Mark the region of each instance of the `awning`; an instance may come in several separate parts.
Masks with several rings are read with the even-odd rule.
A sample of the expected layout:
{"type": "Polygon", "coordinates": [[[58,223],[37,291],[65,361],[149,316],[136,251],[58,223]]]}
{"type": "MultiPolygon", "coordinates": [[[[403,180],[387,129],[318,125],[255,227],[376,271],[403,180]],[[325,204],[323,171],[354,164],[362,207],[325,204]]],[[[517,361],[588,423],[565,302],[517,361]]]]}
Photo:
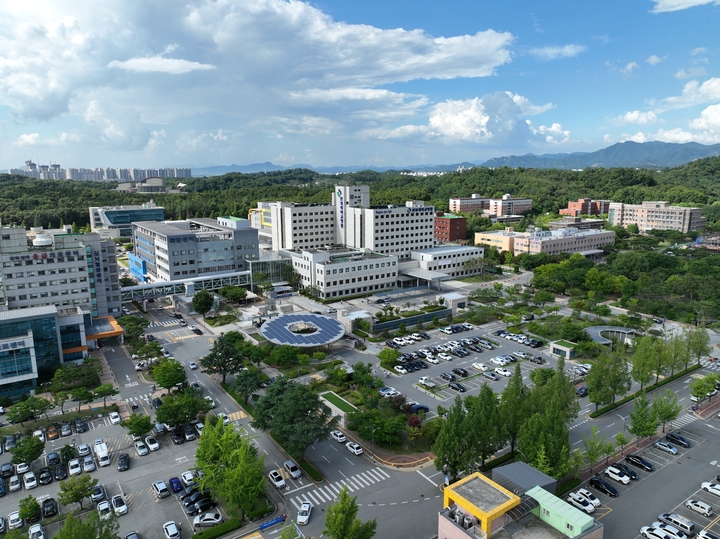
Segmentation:
{"type": "Polygon", "coordinates": [[[445,273],[417,268],[412,268],[414,269],[400,270],[399,274],[421,279],[427,281],[444,280],[448,280],[453,278],[445,273]]]}

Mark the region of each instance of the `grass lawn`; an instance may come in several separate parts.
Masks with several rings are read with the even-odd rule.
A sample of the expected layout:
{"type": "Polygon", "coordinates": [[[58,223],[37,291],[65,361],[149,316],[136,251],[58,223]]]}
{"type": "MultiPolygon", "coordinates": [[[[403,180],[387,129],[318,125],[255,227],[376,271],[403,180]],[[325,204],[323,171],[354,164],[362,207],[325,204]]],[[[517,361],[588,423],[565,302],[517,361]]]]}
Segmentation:
{"type": "Polygon", "coordinates": [[[353,406],[333,392],[329,392],[321,395],[321,396],[341,410],[346,413],[350,413],[356,410],[353,406]]]}

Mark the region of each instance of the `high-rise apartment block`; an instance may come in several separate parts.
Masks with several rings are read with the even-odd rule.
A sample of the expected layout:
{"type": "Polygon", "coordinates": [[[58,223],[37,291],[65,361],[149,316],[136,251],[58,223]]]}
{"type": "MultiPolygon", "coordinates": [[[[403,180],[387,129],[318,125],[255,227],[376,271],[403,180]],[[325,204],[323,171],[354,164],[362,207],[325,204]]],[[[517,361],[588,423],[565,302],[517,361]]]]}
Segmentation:
{"type": "Polygon", "coordinates": [[[608,214],[608,221],[611,225],[625,227],[631,224],[636,224],[641,232],[649,230],[672,230],[684,233],[692,231],[701,231],[705,229],[707,224],[707,219],[703,217],[701,208],[671,206],[669,202],[659,201],[645,201],[641,204],[626,204],[613,202],[609,205],[608,214]]]}
{"type": "Polygon", "coordinates": [[[92,168],[72,168],[64,169],[58,164],[40,165],[28,160],[24,169],[10,169],[6,172],[10,174],[22,175],[38,179],[66,179],[80,181],[103,181],[134,182],[154,177],[163,178],[188,178],[192,176],[190,168],[128,169],[100,167],[92,168]]]}

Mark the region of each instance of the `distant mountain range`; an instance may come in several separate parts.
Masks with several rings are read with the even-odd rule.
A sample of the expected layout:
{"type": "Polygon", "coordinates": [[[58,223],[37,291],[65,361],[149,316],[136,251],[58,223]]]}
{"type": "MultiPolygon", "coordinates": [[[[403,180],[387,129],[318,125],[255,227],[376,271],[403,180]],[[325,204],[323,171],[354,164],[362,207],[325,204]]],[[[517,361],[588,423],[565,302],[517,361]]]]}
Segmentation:
{"type": "Polygon", "coordinates": [[[493,158],[479,164],[468,162],[445,165],[424,164],[399,167],[349,166],[316,167],[306,164],[298,164],[287,167],[280,166],[269,162],[246,165],[212,166],[192,169],[193,176],[199,177],[220,175],[232,172],[249,173],[276,171],[300,168],[306,168],[322,174],[340,174],[368,170],[383,172],[390,170],[404,170],[418,172],[436,172],[453,171],[461,167],[468,168],[477,166],[495,168],[504,166],[514,168],[519,167],[545,169],[551,168],[564,169],[580,169],[598,167],[610,168],[619,167],[642,168],[655,168],[676,167],[704,157],[720,156],[720,144],[712,145],[703,145],[693,142],[681,144],[654,141],[642,143],[627,141],[593,152],[586,152],[536,155],[510,156],[493,158]]]}

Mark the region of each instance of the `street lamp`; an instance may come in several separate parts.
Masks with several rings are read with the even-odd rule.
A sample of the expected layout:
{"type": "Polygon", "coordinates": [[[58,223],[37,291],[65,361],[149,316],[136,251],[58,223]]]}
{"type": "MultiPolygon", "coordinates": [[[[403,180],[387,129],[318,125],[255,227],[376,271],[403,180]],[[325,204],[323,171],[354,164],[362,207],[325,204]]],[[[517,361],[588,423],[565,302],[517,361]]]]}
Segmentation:
{"type": "Polygon", "coordinates": [[[371,444],[372,448],[371,457],[374,463],[375,460],[374,455],[375,450],[374,447],[374,432],[380,428],[379,426],[372,428],[371,424],[364,427],[365,429],[370,428],[372,429],[371,434],[371,444]]]}
{"type": "Polygon", "coordinates": [[[623,420],[623,425],[624,423],[623,429],[623,433],[626,429],[626,423],[627,417],[620,415],[621,414],[616,414],[617,416],[623,420]]]}

